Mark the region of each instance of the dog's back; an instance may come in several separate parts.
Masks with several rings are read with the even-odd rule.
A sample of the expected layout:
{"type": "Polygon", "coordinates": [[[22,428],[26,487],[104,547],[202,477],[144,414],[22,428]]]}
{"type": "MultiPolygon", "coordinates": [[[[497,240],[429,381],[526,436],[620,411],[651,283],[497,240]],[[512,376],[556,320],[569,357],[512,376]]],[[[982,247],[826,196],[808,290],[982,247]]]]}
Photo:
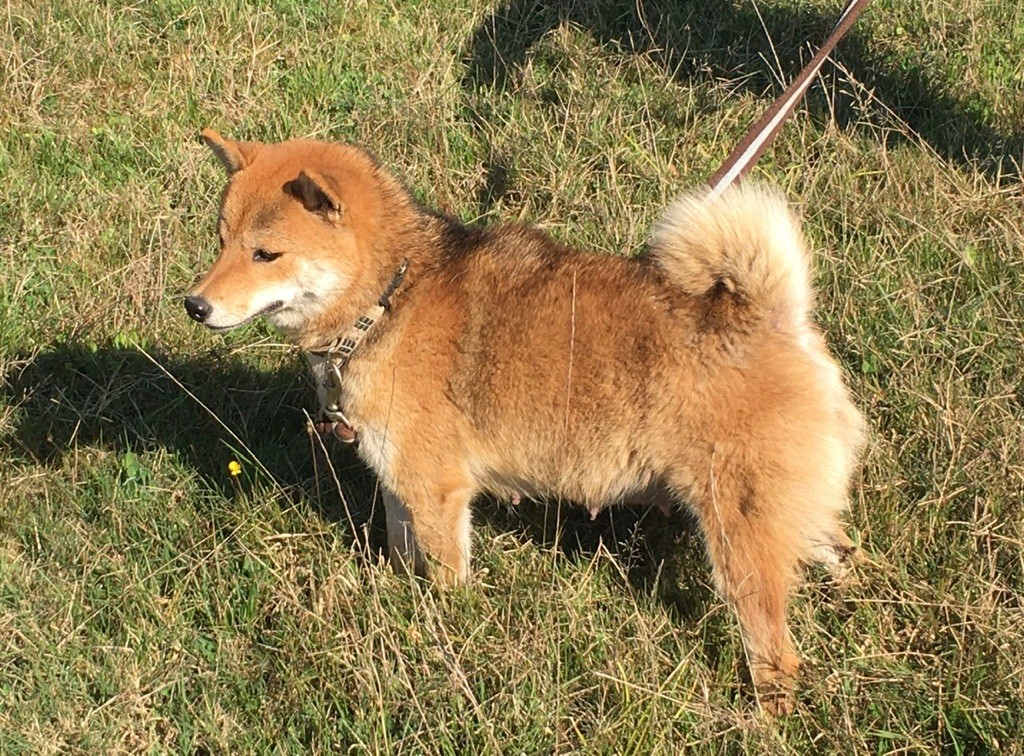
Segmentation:
{"type": "MultiPolygon", "coordinates": [[[[512,226],[481,234],[446,267],[447,298],[463,304],[451,371],[451,400],[470,421],[467,430],[474,472],[486,488],[556,496],[598,509],[660,480],[679,454],[691,458],[687,467],[706,467],[712,446],[748,427],[768,406],[794,423],[806,414],[811,438],[836,437],[835,479],[844,490],[861,437],[860,417],[848,400],[837,369],[807,313],[811,300],[803,241],[794,217],[774,193],[747,187],[708,203],[696,198],[679,199],[656,229],[646,259],[633,260],[583,253],[563,247],[535,230],[512,226]]],[[[846,497],[840,492],[832,509],[841,509],[846,497]]]]}

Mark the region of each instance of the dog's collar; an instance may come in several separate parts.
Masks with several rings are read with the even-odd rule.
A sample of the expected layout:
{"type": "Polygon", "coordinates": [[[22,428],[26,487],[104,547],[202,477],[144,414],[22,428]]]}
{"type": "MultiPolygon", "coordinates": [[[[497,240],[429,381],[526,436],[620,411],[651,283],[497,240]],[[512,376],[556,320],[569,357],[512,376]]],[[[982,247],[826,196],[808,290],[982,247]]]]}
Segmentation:
{"type": "Polygon", "coordinates": [[[343,443],[354,443],[358,433],[341,409],[342,381],[342,371],[356,350],[377,322],[392,306],[391,299],[402,283],[408,270],[409,262],[406,258],[397,268],[391,280],[376,304],[365,311],[348,330],[324,346],[307,350],[308,355],[323,358],[322,397],[319,420],[313,426],[323,435],[331,434],[343,443]]]}

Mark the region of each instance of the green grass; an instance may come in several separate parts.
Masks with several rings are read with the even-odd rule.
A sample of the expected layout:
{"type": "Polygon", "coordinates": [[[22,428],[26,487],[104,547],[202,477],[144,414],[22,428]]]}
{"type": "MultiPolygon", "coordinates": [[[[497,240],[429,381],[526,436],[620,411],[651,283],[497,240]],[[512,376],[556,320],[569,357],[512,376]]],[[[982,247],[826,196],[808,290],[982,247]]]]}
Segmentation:
{"type": "Polygon", "coordinates": [[[757,715],[732,614],[712,593],[699,539],[684,515],[620,511],[591,523],[578,511],[480,502],[472,589],[443,597],[397,577],[381,564],[382,521],[372,479],[347,452],[333,455],[342,493],[317,475],[302,418],[313,397],[300,360],[261,325],[219,339],[187,322],[179,299],[213,255],[221,171],[195,137],[208,124],[234,137],[272,140],[304,135],[362,143],[403,176],[423,199],[468,220],[524,219],[597,252],[635,254],[666,200],[707,176],[829,29],[838,5],[820,0],[743,2],[344,2],[285,0],[248,9],[224,0],[127,4],[24,0],[0,8],[0,695],[0,753],[335,751],[426,753],[1024,753],[1024,202],[1024,9],[1010,0],[876,1],[754,174],[779,183],[802,211],[817,254],[818,318],[873,429],[848,519],[865,557],[842,583],[812,573],[792,609],[792,627],[806,662],[797,715],[773,723],[757,715]]]}

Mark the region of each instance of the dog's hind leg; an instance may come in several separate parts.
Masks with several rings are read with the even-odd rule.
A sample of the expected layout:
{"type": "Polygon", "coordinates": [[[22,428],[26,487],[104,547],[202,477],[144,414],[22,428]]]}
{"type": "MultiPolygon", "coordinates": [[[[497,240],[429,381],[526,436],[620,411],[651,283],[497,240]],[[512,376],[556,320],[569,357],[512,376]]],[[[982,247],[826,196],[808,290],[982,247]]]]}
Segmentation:
{"type": "Polygon", "coordinates": [[[751,675],[761,706],[770,714],[789,713],[793,706],[793,686],[799,665],[786,620],[787,600],[800,560],[793,533],[786,532],[784,525],[774,518],[770,490],[757,490],[768,487],[750,474],[720,461],[712,455],[709,476],[701,492],[690,498],[703,530],[716,584],[720,593],[733,607],[739,622],[751,675]]]}

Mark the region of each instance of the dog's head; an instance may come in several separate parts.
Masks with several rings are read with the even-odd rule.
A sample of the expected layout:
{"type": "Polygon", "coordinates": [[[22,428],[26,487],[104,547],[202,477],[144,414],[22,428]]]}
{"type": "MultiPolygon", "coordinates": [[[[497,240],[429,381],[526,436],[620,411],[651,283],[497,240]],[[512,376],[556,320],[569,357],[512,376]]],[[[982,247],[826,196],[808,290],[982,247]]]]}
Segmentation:
{"type": "Polygon", "coordinates": [[[232,141],[207,128],[201,135],[228,173],[229,181],[222,198],[218,220],[220,251],[215,263],[183,303],[191,318],[215,331],[228,331],[262,315],[288,335],[300,334],[310,323],[336,307],[367,274],[369,238],[380,214],[379,197],[373,197],[375,166],[368,156],[354,148],[302,140],[273,144],[232,141]]]}

